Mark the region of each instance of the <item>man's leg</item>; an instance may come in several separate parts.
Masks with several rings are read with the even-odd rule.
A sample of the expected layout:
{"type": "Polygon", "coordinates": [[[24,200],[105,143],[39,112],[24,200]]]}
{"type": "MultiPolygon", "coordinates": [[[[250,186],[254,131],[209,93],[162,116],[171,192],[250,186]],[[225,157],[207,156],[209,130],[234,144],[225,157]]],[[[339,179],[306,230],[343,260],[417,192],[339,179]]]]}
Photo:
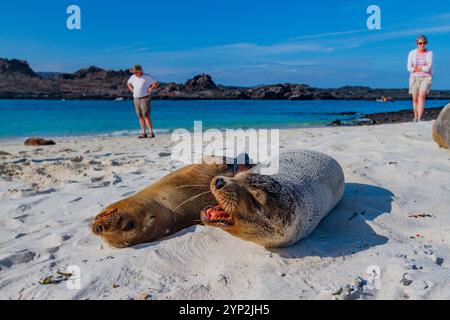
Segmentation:
{"type": "Polygon", "coordinates": [[[149,114],[147,114],[144,119],[145,119],[145,123],[147,124],[149,131],[149,133],[152,137],[153,133],[153,128],[151,120],[149,114]]]}
{"type": "Polygon", "coordinates": [[[142,107],[142,111],[144,115],[145,122],[149,130],[150,137],[152,137],[154,136],[152,123],[150,117],[151,107],[151,103],[150,98],[145,98],[147,99],[143,99],[142,103],[143,103],[142,107]]]}
{"type": "Polygon", "coordinates": [[[142,134],[146,135],[145,121],[144,117],[142,113],[140,103],[140,99],[135,98],[134,101],[135,111],[137,116],[139,120],[140,125],[142,134]]]}
{"type": "Polygon", "coordinates": [[[140,116],[139,115],[139,120],[141,128],[142,134],[146,135],[144,134],[146,134],[145,119],[144,117],[140,116]]]}

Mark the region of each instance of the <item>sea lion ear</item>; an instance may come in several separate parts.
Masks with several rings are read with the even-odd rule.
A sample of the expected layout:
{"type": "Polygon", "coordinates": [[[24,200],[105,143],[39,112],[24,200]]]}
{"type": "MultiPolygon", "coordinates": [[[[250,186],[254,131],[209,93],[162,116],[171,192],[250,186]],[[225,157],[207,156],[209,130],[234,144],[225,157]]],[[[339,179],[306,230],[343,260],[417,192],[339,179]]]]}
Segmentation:
{"type": "Polygon", "coordinates": [[[267,202],[267,196],[265,192],[261,190],[257,189],[249,189],[249,191],[257,201],[260,205],[265,206],[267,202]]]}

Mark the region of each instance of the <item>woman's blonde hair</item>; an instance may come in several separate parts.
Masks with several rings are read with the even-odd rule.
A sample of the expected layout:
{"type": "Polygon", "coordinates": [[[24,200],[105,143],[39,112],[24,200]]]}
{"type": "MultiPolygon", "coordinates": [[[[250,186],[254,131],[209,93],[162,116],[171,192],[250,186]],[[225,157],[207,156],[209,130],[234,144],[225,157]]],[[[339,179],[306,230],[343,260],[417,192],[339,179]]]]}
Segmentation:
{"type": "Polygon", "coordinates": [[[416,43],[417,43],[422,40],[426,45],[428,42],[428,40],[426,36],[424,35],[419,35],[416,39],[416,43]]]}

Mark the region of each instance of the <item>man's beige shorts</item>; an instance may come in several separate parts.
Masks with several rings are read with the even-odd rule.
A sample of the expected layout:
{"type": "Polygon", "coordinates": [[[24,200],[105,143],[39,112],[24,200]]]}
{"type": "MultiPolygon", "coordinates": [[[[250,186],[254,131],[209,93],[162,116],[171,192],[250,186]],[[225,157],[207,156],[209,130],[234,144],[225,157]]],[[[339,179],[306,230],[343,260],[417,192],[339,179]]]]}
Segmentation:
{"type": "Polygon", "coordinates": [[[415,77],[410,77],[409,86],[409,94],[413,95],[422,94],[424,93],[429,94],[432,83],[432,77],[430,76],[426,77],[422,77],[414,76],[415,77]]]}
{"type": "Polygon", "coordinates": [[[150,101],[150,97],[146,97],[142,98],[134,98],[134,104],[136,113],[139,118],[146,117],[144,116],[149,116],[151,111],[151,105],[150,107],[151,102],[150,101]]]}

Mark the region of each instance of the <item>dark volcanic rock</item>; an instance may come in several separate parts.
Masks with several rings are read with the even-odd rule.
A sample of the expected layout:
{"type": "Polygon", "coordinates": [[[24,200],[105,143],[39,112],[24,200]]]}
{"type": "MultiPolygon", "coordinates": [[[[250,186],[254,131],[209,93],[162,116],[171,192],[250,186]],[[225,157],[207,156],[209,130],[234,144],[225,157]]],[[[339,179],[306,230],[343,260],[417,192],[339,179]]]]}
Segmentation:
{"type": "MultiPolygon", "coordinates": [[[[413,119],[413,109],[409,110],[402,110],[395,112],[389,112],[370,114],[364,115],[364,118],[367,118],[371,120],[373,124],[396,123],[405,122],[411,122],[413,119]]],[[[440,112],[444,108],[439,107],[437,108],[426,108],[423,116],[422,120],[428,121],[436,119],[440,112]]]]}
{"type": "Polygon", "coordinates": [[[0,76],[4,77],[15,76],[19,76],[21,75],[29,77],[38,77],[38,75],[30,68],[28,63],[26,61],[14,59],[10,60],[6,59],[0,59],[0,76]]]}
{"type": "MultiPolygon", "coordinates": [[[[413,111],[408,109],[409,110],[402,110],[398,111],[369,114],[364,115],[358,119],[354,119],[350,121],[343,121],[338,119],[333,121],[329,124],[330,126],[353,125],[358,125],[356,126],[364,125],[385,124],[392,123],[411,122],[413,119],[413,111]]],[[[422,119],[425,121],[435,120],[443,108],[442,106],[437,108],[426,108],[422,119]]],[[[352,112],[344,113],[344,112],[340,115],[352,115],[352,112]]]]}
{"type": "Polygon", "coordinates": [[[253,89],[250,90],[252,99],[260,99],[273,100],[286,99],[285,97],[286,89],[284,86],[280,85],[277,85],[273,86],[265,86],[253,89]]]}
{"type": "MultiPolygon", "coordinates": [[[[0,99],[108,99],[112,100],[121,97],[131,98],[126,83],[130,75],[129,70],[105,70],[94,66],[71,73],[60,74],[56,73],[40,73],[42,76],[35,73],[29,66],[27,62],[14,59],[10,60],[0,58],[0,99]]],[[[383,96],[389,96],[397,100],[410,99],[407,89],[372,89],[368,87],[360,86],[325,89],[310,87],[304,84],[292,84],[288,83],[247,88],[216,85],[209,74],[200,74],[189,80],[185,84],[169,83],[161,83],[159,89],[152,94],[154,99],[178,100],[207,99],[263,100],[375,100],[383,96]]],[[[432,90],[429,99],[450,99],[450,90],[432,90]]]]}
{"type": "Polygon", "coordinates": [[[194,78],[188,80],[185,84],[185,88],[189,90],[200,90],[217,89],[217,86],[212,79],[210,75],[206,74],[203,73],[203,74],[195,76],[194,78]]]}
{"type": "Polygon", "coordinates": [[[334,126],[341,126],[342,124],[341,120],[337,119],[339,120],[335,120],[329,125],[334,126]]]}

